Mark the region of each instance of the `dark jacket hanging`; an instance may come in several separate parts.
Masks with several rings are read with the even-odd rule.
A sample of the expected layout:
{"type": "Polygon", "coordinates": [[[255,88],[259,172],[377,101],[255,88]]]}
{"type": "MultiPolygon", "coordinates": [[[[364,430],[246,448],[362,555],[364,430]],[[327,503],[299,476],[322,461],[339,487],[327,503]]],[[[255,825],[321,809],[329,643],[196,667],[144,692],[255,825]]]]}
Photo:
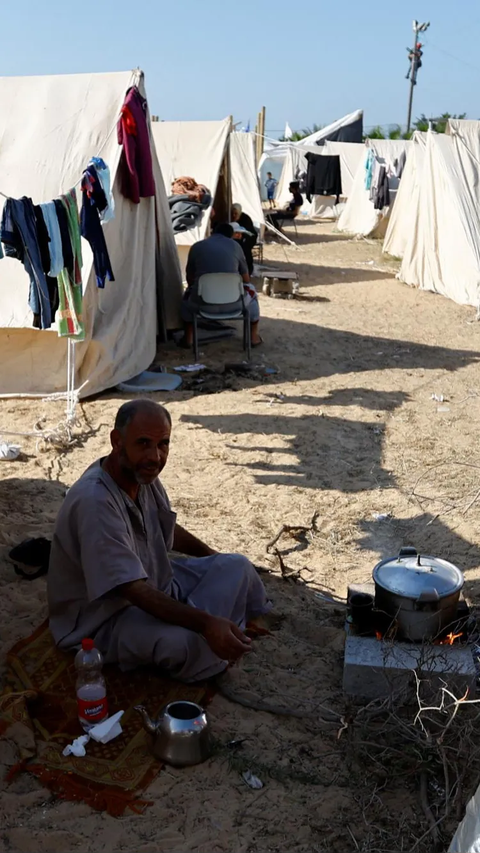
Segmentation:
{"type": "Polygon", "coordinates": [[[313,195],[325,195],[337,197],[337,204],[342,191],[340,160],[339,155],[318,155],[309,152],[305,155],[308,165],[307,178],[306,182],[307,190],[306,195],[309,202],[311,201],[313,195]]]}
{"type": "Polygon", "coordinates": [[[378,179],[377,189],[374,200],[374,210],[381,210],[390,205],[390,201],[389,182],[386,169],[383,165],[380,169],[378,179]]]}
{"type": "Polygon", "coordinates": [[[43,329],[50,328],[52,321],[51,304],[37,236],[37,226],[34,208],[32,200],[26,196],[19,199],[8,198],[4,206],[0,231],[0,238],[4,246],[6,256],[16,258],[22,262],[30,279],[29,305],[34,317],[34,326],[43,329]]]}
{"type": "Polygon", "coordinates": [[[107,208],[107,200],[94,166],[90,165],[84,172],[81,186],[83,195],[80,222],[81,220],[81,234],[89,243],[92,249],[97,283],[98,288],[104,288],[106,277],[111,281],[115,280],[111,265],[103,229],[100,220],[99,213],[107,208]]]}
{"type": "Polygon", "coordinates": [[[60,230],[62,246],[62,251],[64,262],[64,267],[68,272],[71,278],[73,279],[74,266],[74,259],[68,224],[68,219],[65,207],[62,203],[60,199],[55,199],[54,202],[55,207],[60,230]]]}
{"type": "Polygon", "coordinates": [[[51,260],[49,248],[50,238],[41,207],[35,204],[34,210],[37,228],[37,236],[43,268],[45,275],[51,305],[52,319],[54,317],[59,305],[58,282],[57,278],[48,275],[51,265],[51,260]]]}

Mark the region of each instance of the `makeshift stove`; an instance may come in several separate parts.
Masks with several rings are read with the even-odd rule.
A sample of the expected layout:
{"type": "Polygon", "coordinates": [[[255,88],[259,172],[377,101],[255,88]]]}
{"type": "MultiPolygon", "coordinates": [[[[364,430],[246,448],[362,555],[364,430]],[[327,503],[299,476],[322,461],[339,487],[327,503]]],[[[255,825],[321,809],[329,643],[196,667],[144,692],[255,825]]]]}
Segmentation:
{"type": "Polygon", "coordinates": [[[390,697],[400,701],[408,701],[415,696],[417,682],[415,673],[422,683],[422,693],[427,688],[434,693],[444,686],[460,697],[468,690],[470,698],[474,698],[478,674],[473,652],[474,645],[471,640],[472,620],[467,603],[460,596],[454,618],[447,627],[432,640],[414,642],[398,638],[395,620],[374,606],[375,583],[361,585],[351,585],[348,589],[349,615],[346,622],[346,636],[343,681],[343,688],[346,695],[358,701],[368,701],[390,697]],[[360,600],[364,601],[364,611],[354,605],[360,600]]]}

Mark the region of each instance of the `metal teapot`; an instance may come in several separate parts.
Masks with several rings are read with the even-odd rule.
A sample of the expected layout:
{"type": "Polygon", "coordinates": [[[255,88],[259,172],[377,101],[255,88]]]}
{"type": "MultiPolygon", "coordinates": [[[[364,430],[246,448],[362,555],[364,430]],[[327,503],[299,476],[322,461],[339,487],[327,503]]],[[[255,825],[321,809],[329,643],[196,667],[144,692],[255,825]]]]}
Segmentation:
{"type": "Polygon", "coordinates": [[[155,736],[153,747],[153,753],[156,758],[174,766],[180,767],[198,764],[206,760],[211,752],[210,725],[205,712],[201,707],[195,703],[181,700],[170,703],[163,710],[156,721],[152,721],[143,705],[134,707],[141,714],[145,730],[155,736]]]}

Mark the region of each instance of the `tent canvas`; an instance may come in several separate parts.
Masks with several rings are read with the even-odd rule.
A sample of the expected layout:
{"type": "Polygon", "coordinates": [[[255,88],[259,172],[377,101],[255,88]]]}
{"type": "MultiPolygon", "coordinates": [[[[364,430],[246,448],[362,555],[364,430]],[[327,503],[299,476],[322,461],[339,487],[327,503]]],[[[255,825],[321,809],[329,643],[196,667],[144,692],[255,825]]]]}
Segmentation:
{"type": "Polygon", "coordinates": [[[480,150],[480,123],[468,122],[463,129],[460,121],[450,134],[428,134],[422,176],[415,212],[416,225],[406,245],[399,278],[408,284],[441,294],[460,304],[480,307],[480,163],[478,155],[480,150]]]}
{"type": "Polygon", "coordinates": [[[264,226],[264,214],[260,194],[259,184],[255,164],[255,150],[254,135],[247,132],[233,132],[230,136],[230,155],[232,202],[241,204],[243,211],[251,217],[253,223],[260,226],[264,226]]]}
{"type": "Polygon", "coordinates": [[[278,142],[274,140],[265,139],[264,150],[258,168],[262,196],[263,200],[267,198],[265,184],[267,172],[272,172],[274,178],[280,182],[283,166],[289,151],[304,147],[308,148],[312,146],[315,153],[319,153],[317,149],[329,140],[336,141],[347,141],[351,143],[361,143],[363,132],[363,109],[351,113],[297,142],[278,142]]]}
{"type": "Polygon", "coordinates": [[[403,258],[407,243],[411,235],[415,233],[418,210],[418,202],[423,172],[427,134],[419,131],[415,131],[409,151],[394,205],[390,215],[383,248],[384,252],[398,258],[403,258]]]}
{"type": "Polygon", "coordinates": [[[360,236],[380,237],[384,235],[388,222],[388,218],[392,209],[399,183],[398,179],[393,176],[390,180],[390,190],[391,202],[389,206],[380,211],[374,209],[374,205],[369,196],[369,192],[365,187],[365,165],[368,154],[368,149],[372,149],[375,155],[381,163],[393,165],[403,152],[408,152],[411,142],[403,140],[373,140],[367,139],[364,155],[358,166],[354,180],[351,194],[338,221],[338,230],[360,236]]]}
{"type": "MultiPolygon", "coordinates": [[[[142,199],[138,206],[124,199],[119,190],[118,168],[121,150],[116,137],[116,124],[128,87],[135,83],[143,88],[143,74],[129,71],[109,74],[88,74],[0,79],[0,191],[6,195],[17,198],[27,194],[36,203],[51,200],[78,183],[90,157],[100,154],[109,165],[116,208],[115,219],[105,224],[105,235],[116,281],[107,283],[104,291],[97,289],[90,246],[82,239],[84,308],[87,340],[74,344],[76,367],[75,387],[82,386],[81,397],[93,394],[130,378],[148,367],[155,355],[158,304],[162,328],[175,328],[180,320],[181,283],[173,238],[160,171],[155,156],[153,166],[157,189],[155,198],[142,199]]],[[[22,263],[6,257],[0,263],[0,394],[44,394],[66,391],[67,341],[58,337],[55,327],[50,330],[33,329],[28,300],[29,280],[22,263]]]]}
{"type": "Polygon", "coordinates": [[[290,148],[287,154],[277,192],[276,200],[279,207],[283,207],[290,200],[291,194],[288,188],[291,181],[295,180],[299,171],[306,171],[308,165],[304,155],[309,152],[323,156],[339,156],[342,181],[342,201],[336,206],[336,199],[332,197],[314,196],[310,203],[305,197],[302,213],[311,217],[324,218],[337,218],[344,206],[344,200],[349,197],[352,189],[354,177],[365,148],[362,143],[335,142],[326,141],[323,146],[317,147],[300,145],[294,148],[290,148]]]}
{"type": "MultiPolygon", "coordinates": [[[[172,183],[177,177],[188,176],[194,178],[198,183],[206,186],[212,194],[214,209],[228,218],[231,201],[230,185],[230,169],[228,153],[228,144],[231,124],[230,118],[219,121],[152,122],[152,129],[156,150],[163,176],[165,192],[168,198],[171,194],[172,183]]],[[[212,207],[204,211],[198,227],[174,235],[182,271],[184,275],[189,247],[207,235],[212,207]]]]}

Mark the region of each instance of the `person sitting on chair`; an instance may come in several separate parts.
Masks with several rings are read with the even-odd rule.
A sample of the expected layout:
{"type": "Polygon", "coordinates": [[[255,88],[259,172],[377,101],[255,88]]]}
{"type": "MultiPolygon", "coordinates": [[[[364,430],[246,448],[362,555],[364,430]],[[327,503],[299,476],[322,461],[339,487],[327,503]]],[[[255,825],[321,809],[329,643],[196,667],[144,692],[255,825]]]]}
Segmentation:
{"type": "Polygon", "coordinates": [[[240,204],[236,203],[232,205],[232,211],[231,215],[232,223],[236,223],[242,228],[249,233],[247,234],[241,231],[235,231],[235,225],[233,237],[243,249],[247,263],[249,274],[252,275],[254,265],[253,260],[252,251],[257,242],[258,235],[252,220],[247,214],[243,212],[240,204]]]}
{"type": "Polygon", "coordinates": [[[294,181],[289,184],[289,190],[292,194],[292,197],[285,209],[269,213],[266,217],[277,230],[282,230],[281,225],[284,221],[291,221],[297,217],[303,205],[303,198],[299,190],[299,181],[294,181]]]}
{"type": "MultiPolygon", "coordinates": [[[[189,251],[186,269],[186,277],[188,286],[183,299],[181,312],[185,325],[185,334],[180,345],[186,348],[192,347],[193,341],[193,319],[190,305],[201,301],[198,295],[198,282],[202,275],[216,273],[239,273],[243,279],[245,292],[245,302],[248,307],[251,325],[251,347],[257,347],[263,342],[258,330],[260,313],[256,290],[251,282],[247,264],[243,250],[237,241],[233,240],[233,227],[228,223],[218,223],[214,228],[211,236],[194,244],[189,251]]],[[[223,313],[233,306],[229,305],[209,306],[209,313],[223,313]]]]}

